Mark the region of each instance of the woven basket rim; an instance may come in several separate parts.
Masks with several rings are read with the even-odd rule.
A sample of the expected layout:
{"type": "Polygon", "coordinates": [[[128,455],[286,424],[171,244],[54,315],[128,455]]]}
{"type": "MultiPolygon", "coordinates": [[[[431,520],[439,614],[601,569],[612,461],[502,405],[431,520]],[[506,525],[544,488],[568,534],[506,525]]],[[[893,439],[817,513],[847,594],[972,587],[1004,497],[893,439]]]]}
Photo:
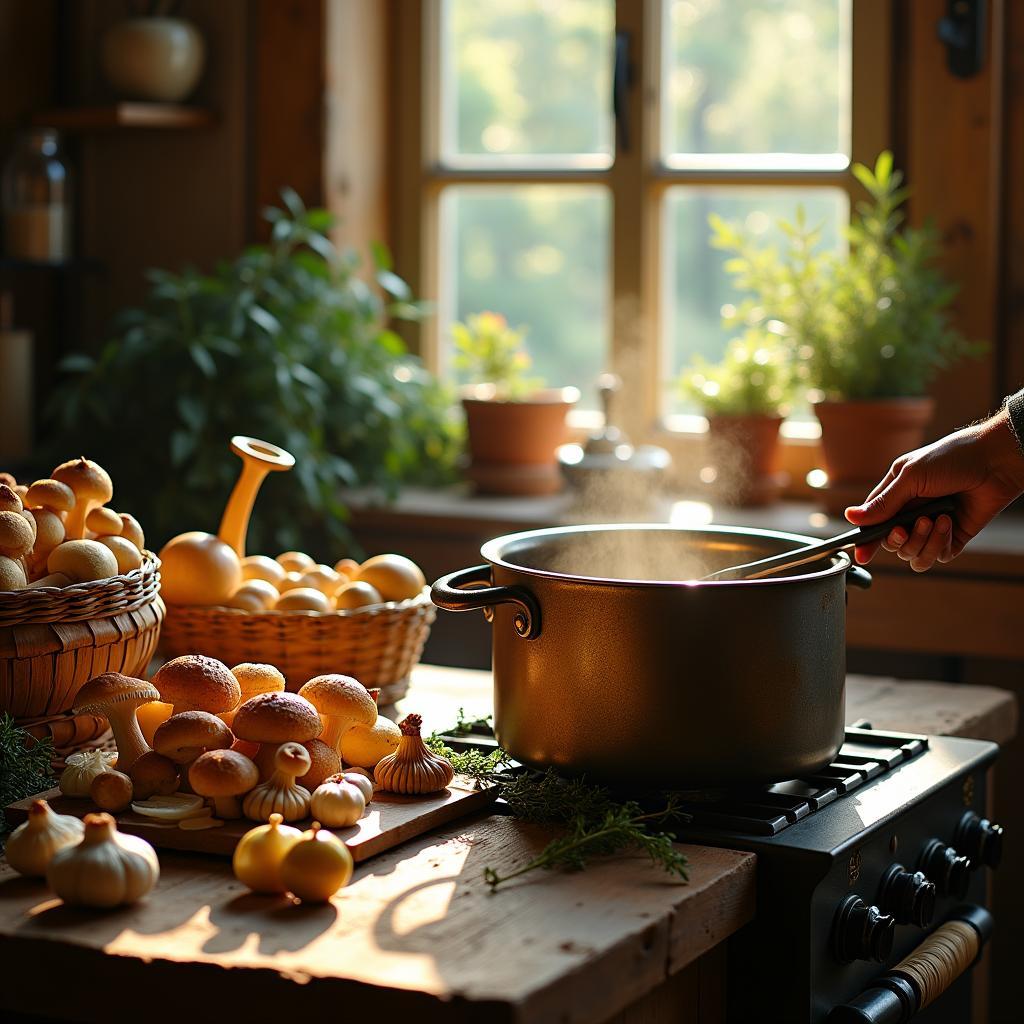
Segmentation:
{"type": "Polygon", "coordinates": [[[393,601],[354,609],[334,610],[326,612],[304,609],[263,609],[254,611],[234,608],[220,605],[167,605],[172,614],[176,612],[193,615],[218,614],[233,617],[257,617],[267,619],[289,617],[303,617],[321,619],[343,619],[365,617],[370,618],[378,615],[400,611],[409,611],[432,603],[430,596],[430,587],[426,585],[416,597],[397,602],[393,601]]]}
{"type": "Polygon", "coordinates": [[[152,551],[146,549],[142,550],[143,560],[141,566],[126,573],[91,581],[70,584],[66,587],[58,587],[24,588],[12,591],[0,591],[0,610],[5,604],[16,603],[29,606],[33,603],[49,605],[55,597],[59,596],[65,599],[73,599],[79,596],[88,597],[93,591],[109,588],[112,582],[119,581],[126,587],[131,586],[142,580],[144,576],[160,569],[161,561],[152,551]]]}

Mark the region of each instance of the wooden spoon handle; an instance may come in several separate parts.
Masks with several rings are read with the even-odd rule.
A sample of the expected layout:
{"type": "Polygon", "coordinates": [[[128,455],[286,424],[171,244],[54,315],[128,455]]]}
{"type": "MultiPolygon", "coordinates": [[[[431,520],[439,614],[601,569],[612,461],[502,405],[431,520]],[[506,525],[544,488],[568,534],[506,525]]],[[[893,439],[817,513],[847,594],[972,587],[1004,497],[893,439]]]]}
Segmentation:
{"type": "Polygon", "coordinates": [[[230,449],[242,458],[242,471],[227,502],[218,532],[218,537],[235,551],[239,558],[244,557],[247,528],[256,496],[263,480],[269,472],[288,470],[294,466],[295,459],[289,452],[273,444],[245,436],[237,435],[231,439],[230,449]]]}

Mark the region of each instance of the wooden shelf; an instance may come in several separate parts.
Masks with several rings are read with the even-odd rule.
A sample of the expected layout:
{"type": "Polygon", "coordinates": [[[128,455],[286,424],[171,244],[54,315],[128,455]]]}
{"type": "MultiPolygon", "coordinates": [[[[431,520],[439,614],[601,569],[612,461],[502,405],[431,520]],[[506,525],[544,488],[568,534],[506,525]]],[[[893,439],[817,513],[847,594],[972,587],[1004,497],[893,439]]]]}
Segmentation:
{"type": "Polygon", "coordinates": [[[169,104],[134,102],[123,102],[107,106],[58,108],[41,111],[32,116],[34,124],[43,127],[51,127],[68,132],[84,133],[98,131],[142,129],[178,130],[208,128],[217,120],[212,112],[203,108],[169,104]]]}

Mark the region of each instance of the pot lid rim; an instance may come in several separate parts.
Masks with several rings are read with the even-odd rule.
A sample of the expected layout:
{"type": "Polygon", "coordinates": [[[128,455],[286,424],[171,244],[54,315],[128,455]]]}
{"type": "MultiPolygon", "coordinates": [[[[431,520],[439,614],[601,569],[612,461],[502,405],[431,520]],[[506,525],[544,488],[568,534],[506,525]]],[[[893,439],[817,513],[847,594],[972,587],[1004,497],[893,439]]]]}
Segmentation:
{"type": "Polygon", "coordinates": [[[743,580],[659,580],[590,576],[557,572],[517,564],[506,560],[501,552],[517,542],[573,534],[628,530],[688,534],[706,533],[777,540],[791,541],[798,547],[818,542],[820,538],[781,531],[747,527],[734,527],[710,524],[701,526],[679,526],[663,523],[606,523],[552,527],[526,531],[500,536],[487,541],[480,548],[481,556],[493,565],[531,576],[562,582],[575,582],[589,585],[646,588],[673,588],[740,587],[797,584],[846,573],[854,564],[847,551],[841,550],[828,556],[833,562],[828,568],[796,575],[743,580]]]}

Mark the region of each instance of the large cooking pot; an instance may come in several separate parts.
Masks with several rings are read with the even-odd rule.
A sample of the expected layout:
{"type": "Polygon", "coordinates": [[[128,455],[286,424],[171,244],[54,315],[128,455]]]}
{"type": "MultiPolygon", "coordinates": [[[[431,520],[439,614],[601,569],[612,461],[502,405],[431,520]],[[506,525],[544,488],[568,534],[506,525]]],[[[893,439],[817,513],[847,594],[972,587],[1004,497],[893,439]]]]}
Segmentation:
{"type": "Polygon", "coordinates": [[[845,586],[849,582],[868,587],[872,578],[843,552],[775,578],[746,581],[691,582],[712,571],[801,547],[814,538],[771,531],[709,527],[693,529],[654,525],[606,525],[539,530],[496,538],[481,548],[487,564],[451,573],[432,585],[433,603],[452,612],[482,609],[493,622],[495,732],[501,745],[523,763],[560,768],[606,781],[689,789],[772,782],[813,773],[833,759],[843,741],[845,681],[845,586]]]}

